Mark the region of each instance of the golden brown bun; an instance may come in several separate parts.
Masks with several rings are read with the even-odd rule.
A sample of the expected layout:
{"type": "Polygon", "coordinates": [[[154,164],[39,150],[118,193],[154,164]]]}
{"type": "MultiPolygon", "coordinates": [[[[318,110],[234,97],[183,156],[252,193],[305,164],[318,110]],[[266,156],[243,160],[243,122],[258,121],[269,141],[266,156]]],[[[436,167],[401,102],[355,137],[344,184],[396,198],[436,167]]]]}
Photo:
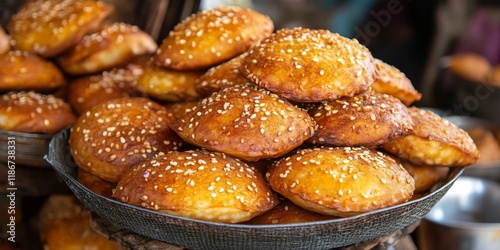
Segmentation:
{"type": "Polygon", "coordinates": [[[61,99],[57,98],[52,95],[45,95],[33,92],[10,92],[0,96],[0,129],[11,131],[30,133],[53,134],[74,123],[76,119],[71,109],[70,105],[65,102],[61,99]]]}
{"type": "Polygon", "coordinates": [[[407,110],[407,107],[397,99],[389,95],[369,91],[364,93],[349,97],[342,98],[334,101],[320,103],[309,109],[309,114],[314,118],[318,125],[316,132],[308,141],[314,144],[323,145],[346,146],[372,146],[379,145],[393,139],[410,133],[412,129],[413,123],[412,119],[407,110]]]}
{"type": "Polygon", "coordinates": [[[176,119],[180,118],[182,116],[188,111],[192,108],[198,105],[199,101],[184,101],[182,102],[178,102],[168,103],[164,104],[164,105],[172,116],[176,119]]]}
{"type": "Polygon", "coordinates": [[[40,236],[44,249],[59,249],[72,250],[91,249],[118,250],[118,244],[109,240],[104,236],[95,231],[91,226],[90,219],[90,212],[81,205],[73,196],[65,195],[52,195],[47,200],[40,210],[40,236]]]}
{"type": "Polygon", "coordinates": [[[152,37],[147,33],[141,30],[138,26],[117,22],[103,27],[98,30],[85,36],[73,47],[58,58],[59,64],[66,73],[73,74],[92,74],[115,67],[127,64],[134,57],[151,54],[156,51],[158,46],[152,37]]]}
{"type": "Polygon", "coordinates": [[[249,221],[243,224],[262,225],[280,224],[301,223],[311,222],[334,219],[338,217],[316,213],[305,209],[298,206],[286,199],[282,198],[277,206],[265,213],[256,217],[249,221]]]}
{"type": "Polygon", "coordinates": [[[395,67],[384,62],[378,59],[375,59],[375,64],[377,75],[375,82],[372,86],[372,88],[375,92],[392,95],[398,99],[403,103],[408,106],[414,102],[420,100],[422,96],[414,87],[410,80],[406,76],[405,74],[395,67]]]}
{"type": "Polygon", "coordinates": [[[248,55],[243,59],[241,71],[244,76],[256,84],[292,101],[305,102],[331,101],[344,96],[352,96],[365,90],[374,83],[375,71],[374,60],[369,50],[356,40],[352,40],[326,30],[313,30],[299,27],[291,29],[283,29],[279,30],[256,46],[250,49],[248,55]]]}
{"type": "Polygon", "coordinates": [[[500,64],[492,68],[491,73],[489,75],[488,82],[493,85],[499,87],[500,87],[500,64]]]}
{"type": "Polygon", "coordinates": [[[11,48],[10,43],[10,37],[5,33],[4,29],[0,26],[0,55],[7,53],[10,49],[11,48]]]}
{"type": "Polygon", "coordinates": [[[266,175],[272,189],[287,198],[300,207],[322,214],[344,217],[371,211],[403,203],[410,199],[415,188],[414,180],[404,168],[391,157],[380,152],[362,147],[336,147],[328,148],[315,148],[303,149],[288,157],[281,159],[271,166],[266,175]]]}
{"type": "Polygon", "coordinates": [[[71,152],[76,164],[83,170],[93,174],[104,180],[117,183],[123,172],[132,166],[150,158],[158,153],[176,149],[180,146],[182,141],[174,132],[169,129],[168,124],[171,118],[164,107],[146,98],[119,98],[98,104],[79,117],[73,126],[69,141],[71,152]]]}
{"type": "Polygon", "coordinates": [[[49,92],[61,87],[65,86],[66,82],[63,75],[56,65],[51,62],[44,59],[33,53],[18,51],[10,51],[4,54],[0,54],[0,81],[0,91],[18,91],[23,90],[27,91],[31,90],[49,92]]]}
{"type": "Polygon", "coordinates": [[[113,11],[113,7],[100,1],[82,0],[33,0],[25,3],[11,19],[8,24],[7,29],[15,43],[16,48],[26,51],[34,52],[44,57],[52,57],[64,51],[72,46],[86,34],[98,27],[105,18],[113,11]]]}
{"type": "Polygon", "coordinates": [[[109,71],[104,71],[98,74],[82,77],[74,80],[69,84],[68,93],[68,101],[76,113],[79,115],[84,113],[94,106],[100,103],[114,99],[126,97],[140,96],[140,93],[134,89],[138,78],[144,71],[140,68],[131,64],[128,67],[122,68],[116,68],[109,71]]]}
{"type": "Polygon", "coordinates": [[[464,53],[451,56],[449,63],[449,67],[452,72],[458,76],[464,79],[475,82],[484,82],[491,70],[491,66],[487,59],[483,56],[478,54],[472,53],[464,53]]]}
{"type": "Polygon", "coordinates": [[[200,103],[178,119],[170,123],[170,127],[186,141],[192,144],[215,151],[222,152],[244,160],[253,161],[278,157],[287,153],[301,144],[313,134],[316,125],[313,119],[304,111],[277,96],[255,86],[246,85],[228,87],[204,99],[200,103]]]}
{"type": "Polygon", "coordinates": [[[480,153],[480,157],[477,162],[479,164],[491,164],[500,162],[500,143],[495,136],[493,131],[489,129],[478,127],[471,127],[466,130],[467,132],[473,140],[477,147],[480,153]]]}
{"type": "Polygon", "coordinates": [[[108,198],[112,198],[112,191],[115,187],[117,183],[112,183],[104,180],[92,174],[82,170],[80,167],[78,170],[77,181],[95,193],[103,196],[108,198]]]}
{"type": "Polygon", "coordinates": [[[152,63],[150,63],[145,66],[144,73],[137,79],[137,89],[141,92],[158,100],[174,102],[196,100],[200,98],[200,94],[196,90],[196,79],[202,75],[205,71],[180,71],[162,68],[157,66],[152,63]]]}
{"type": "Polygon", "coordinates": [[[167,68],[179,70],[191,70],[207,68],[219,64],[232,58],[244,52],[259,41],[268,36],[273,32],[274,26],[272,21],[269,17],[254,11],[250,9],[246,9],[235,6],[221,6],[216,8],[202,11],[192,15],[184,20],[173,29],[163,41],[154,58],[155,63],[160,66],[167,68]]]}
{"type": "Polygon", "coordinates": [[[415,182],[415,192],[420,193],[428,191],[436,184],[445,179],[449,171],[449,167],[434,166],[420,165],[415,165],[407,162],[403,162],[402,165],[409,173],[413,178],[415,182]]]}
{"type": "Polygon", "coordinates": [[[230,223],[237,223],[246,221],[271,209],[279,202],[261,174],[241,161],[223,154],[201,150],[180,152],[172,151],[162,154],[139,165],[124,174],[114,191],[113,196],[126,203],[180,216],[210,221],[230,223]]]}
{"type": "Polygon", "coordinates": [[[414,131],[410,134],[390,141],[382,145],[385,150],[411,163],[418,165],[428,165],[454,167],[467,166],[476,162],[479,157],[479,152],[470,136],[463,130],[459,128],[445,119],[440,117],[428,110],[423,110],[416,107],[411,107],[408,109],[414,123],[414,131]]]}
{"type": "Polygon", "coordinates": [[[208,96],[211,94],[229,86],[246,84],[249,81],[240,73],[239,68],[241,67],[241,63],[246,55],[244,52],[243,54],[217,66],[211,68],[205,73],[196,80],[196,88],[198,92],[203,96],[208,96]]]}

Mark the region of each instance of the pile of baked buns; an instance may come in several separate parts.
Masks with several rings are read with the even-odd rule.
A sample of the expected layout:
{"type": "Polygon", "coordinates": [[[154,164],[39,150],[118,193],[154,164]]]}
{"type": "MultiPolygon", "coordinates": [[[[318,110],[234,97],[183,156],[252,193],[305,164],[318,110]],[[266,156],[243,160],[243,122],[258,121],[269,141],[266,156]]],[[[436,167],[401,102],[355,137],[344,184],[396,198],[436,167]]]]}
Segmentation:
{"type": "Polygon", "coordinates": [[[298,27],[275,30],[272,19],[253,10],[232,6],[223,6],[195,13],[178,24],[157,47],[146,41],[145,34],[125,24],[98,25],[113,10],[110,6],[94,1],[51,1],[30,1],[14,18],[7,28],[17,47],[38,58],[49,58],[70,78],[67,99],[77,116],[69,140],[71,154],[79,169],[78,181],[98,194],[129,204],[170,214],[214,222],[267,224],[299,222],[345,217],[385,208],[406,202],[417,194],[426,192],[446,177],[449,168],[467,166],[478,160],[479,154],[473,141],[466,132],[433,113],[410,105],[422,97],[404,73],[376,58],[359,42],[328,31],[298,27]]]}

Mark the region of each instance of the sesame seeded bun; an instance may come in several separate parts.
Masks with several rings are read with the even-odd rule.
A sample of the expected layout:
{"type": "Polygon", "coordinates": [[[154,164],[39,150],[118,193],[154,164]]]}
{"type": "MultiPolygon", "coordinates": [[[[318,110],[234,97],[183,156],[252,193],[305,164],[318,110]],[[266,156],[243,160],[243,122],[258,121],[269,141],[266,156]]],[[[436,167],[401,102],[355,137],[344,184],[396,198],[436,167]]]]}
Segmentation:
{"type": "Polygon", "coordinates": [[[384,62],[379,59],[375,59],[375,64],[377,75],[375,82],[372,86],[372,88],[375,92],[392,95],[398,99],[403,103],[408,106],[414,102],[420,100],[422,96],[414,87],[410,80],[406,76],[405,74],[395,67],[384,62]]]}
{"type": "Polygon", "coordinates": [[[112,198],[112,191],[115,187],[117,183],[112,183],[104,180],[92,174],[82,170],[80,167],[78,170],[77,181],[95,193],[103,196],[108,198],[112,198]]]}
{"type": "Polygon", "coordinates": [[[63,101],[63,100],[52,95],[46,95],[33,92],[11,92],[1,95],[0,100],[0,129],[11,131],[30,133],[50,134],[54,134],[66,127],[74,123],[76,119],[71,109],[70,105],[63,101]]]}
{"type": "Polygon", "coordinates": [[[362,147],[337,147],[333,148],[313,148],[303,149],[288,157],[281,159],[271,166],[266,177],[272,189],[287,198],[298,206],[318,213],[343,217],[359,214],[399,204],[407,201],[413,195],[414,187],[414,180],[402,166],[392,158],[380,152],[362,147]]]}
{"type": "Polygon", "coordinates": [[[175,102],[165,103],[164,105],[172,116],[175,118],[173,119],[178,119],[182,116],[189,110],[194,107],[198,105],[199,101],[184,101],[182,102],[175,102]]]}
{"type": "Polygon", "coordinates": [[[116,68],[93,75],[78,78],[70,82],[68,90],[68,101],[77,115],[81,115],[97,104],[114,99],[126,97],[130,97],[139,96],[140,94],[135,88],[137,79],[144,71],[140,68],[130,64],[128,67],[122,68],[116,68]]]}
{"type": "Polygon", "coordinates": [[[83,37],[79,42],[60,57],[58,59],[59,64],[66,73],[73,74],[92,74],[115,67],[126,64],[134,57],[151,54],[155,52],[158,46],[152,37],[147,33],[141,30],[136,26],[119,22],[102,27],[98,30],[83,37]]]}
{"type": "Polygon", "coordinates": [[[326,30],[313,30],[299,27],[297,28],[279,30],[256,46],[250,49],[242,64],[241,71],[243,75],[256,84],[292,101],[301,102],[311,102],[330,101],[345,96],[352,96],[365,90],[374,83],[375,73],[374,60],[369,50],[356,40],[352,40],[326,30]]]}
{"type": "Polygon", "coordinates": [[[98,104],[79,117],[73,126],[69,140],[70,151],[76,164],[82,169],[106,181],[116,183],[120,178],[123,172],[132,166],[150,158],[159,153],[177,149],[182,144],[182,140],[168,128],[168,123],[171,119],[164,107],[148,99],[138,98],[119,98],[98,104]]]}
{"type": "Polygon", "coordinates": [[[124,174],[114,191],[113,196],[126,203],[180,216],[210,221],[230,223],[237,223],[246,221],[273,208],[279,201],[267,184],[261,174],[241,161],[221,153],[211,152],[203,150],[195,150],[182,152],[174,151],[167,152],[136,166],[124,174]]]}
{"type": "Polygon", "coordinates": [[[383,149],[411,163],[418,165],[426,165],[456,167],[471,165],[477,161],[479,157],[479,152],[477,148],[469,134],[460,128],[441,117],[428,110],[423,110],[416,107],[410,107],[408,110],[414,123],[414,129],[411,134],[392,140],[382,145],[383,149]]]}
{"type": "Polygon", "coordinates": [[[10,49],[11,48],[10,43],[10,38],[5,32],[3,28],[3,27],[0,26],[0,55],[3,54],[7,53],[10,49]]]}
{"type": "Polygon", "coordinates": [[[211,68],[205,73],[196,80],[196,89],[201,95],[205,97],[224,88],[235,85],[240,85],[245,84],[249,81],[240,73],[239,68],[241,67],[241,63],[246,55],[244,52],[243,54],[217,66],[211,68]]]}
{"type": "Polygon", "coordinates": [[[82,0],[33,0],[25,3],[11,19],[6,28],[15,42],[15,46],[21,50],[34,52],[44,57],[52,57],[64,51],[72,46],[86,34],[98,27],[105,18],[113,11],[113,7],[100,1],[82,0]]]}
{"type": "Polygon", "coordinates": [[[51,92],[66,85],[66,81],[63,75],[56,65],[51,62],[44,59],[35,54],[16,50],[17,51],[10,51],[4,54],[0,54],[0,82],[0,91],[26,91],[51,92]]]}
{"type": "Polygon", "coordinates": [[[420,165],[415,165],[407,162],[403,162],[402,165],[409,173],[413,178],[415,182],[415,192],[420,193],[429,191],[434,185],[446,178],[449,171],[449,167],[434,166],[420,165]]]}
{"type": "Polygon", "coordinates": [[[339,217],[316,213],[309,210],[307,210],[296,205],[287,199],[281,198],[279,204],[275,207],[269,211],[252,219],[244,224],[259,225],[285,224],[296,223],[302,223],[311,222],[334,219],[339,217]]]}
{"type": "Polygon", "coordinates": [[[318,128],[315,133],[308,141],[313,144],[322,145],[345,146],[376,146],[398,137],[409,134],[412,129],[413,122],[407,110],[406,106],[397,99],[389,95],[369,91],[350,97],[346,97],[330,102],[323,102],[316,105],[308,111],[318,124],[318,128]]]}
{"type": "Polygon", "coordinates": [[[215,151],[221,152],[245,160],[254,161],[282,156],[301,144],[313,134],[316,126],[315,122],[307,113],[266,90],[260,89],[253,85],[227,87],[200,101],[199,105],[191,109],[178,119],[170,123],[170,127],[186,141],[192,144],[215,151]]]}
{"type": "Polygon", "coordinates": [[[199,12],[187,18],[175,27],[163,41],[154,58],[155,63],[160,66],[172,69],[181,70],[190,70],[206,68],[214,66],[230,59],[244,52],[261,40],[269,35],[273,32],[274,28],[273,22],[269,17],[249,9],[242,8],[235,6],[221,6],[216,8],[199,12]]]}
{"type": "Polygon", "coordinates": [[[157,66],[152,63],[150,63],[145,66],[143,74],[137,79],[137,89],[141,92],[157,100],[173,102],[197,100],[202,97],[196,90],[196,79],[202,75],[205,71],[181,71],[162,68],[157,66]]]}

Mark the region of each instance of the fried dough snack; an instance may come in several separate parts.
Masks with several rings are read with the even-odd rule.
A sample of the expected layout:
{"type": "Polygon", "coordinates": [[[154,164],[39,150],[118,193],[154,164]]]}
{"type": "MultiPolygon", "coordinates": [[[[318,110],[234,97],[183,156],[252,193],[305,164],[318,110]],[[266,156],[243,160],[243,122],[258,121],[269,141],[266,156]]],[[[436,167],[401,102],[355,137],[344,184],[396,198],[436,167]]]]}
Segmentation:
{"type": "Polygon", "coordinates": [[[339,217],[316,213],[309,210],[307,210],[296,205],[287,199],[280,199],[280,203],[275,207],[269,211],[252,219],[244,224],[259,225],[286,224],[295,223],[302,223],[318,221],[334,219],[339,217]]]}
{"type": "Polygon", "coordinates": [[[115,187],[117,183],[112,183],[104,180],[92,174],[82,170],[80,167],[78,170],[77,181],[95,193],[111,199],[112,197],[112,191],[115,187]]]}
{"type": "Polygon", "coordinates": [[[5,33],[4,29],[0,26],[0,55],[4,54],[10,50],[11,49],[10,42],[10,37],[5,33]]]}
{"type": "Polygon", "coordinates": [[[74,123],[76,119],[71,109],[70,105],[63,100],[52,95],[45,95],[33,92],[10,92],[0,96],[0,129],[19,132],[30,133],[53,134],[74,123]]]}
{"type": "Polygon", "coordinates": [[[398,99],[403,103],[408,106],[414,102],[420,100],[422,96],[414,87],[411,82],[406,76],[405,74],[395,67],[375,58],[375,64],[377,75],[375,82],[372,86],[372,88],[375,92],[392,95],[398,99]]]}
{"type": "Polygon", "coordinates": [[[301,144],[313,134],[316,126],[315,122],[307,113],[275,95],[251,85],[228,87],[202,100],[199,105],[191,109],[178,119],[170,123],[170,127],[186,141],[192,144],[215,151],[222,152],[241,159],[251,161],[278,157],[287,153],[301,144]]]}
{"type": "Polygon", "coordinates": [[[34,0],[27,1],[11,19],[7,26],[7,28],[18,49],[37,53],[44,57],[52,57],[64,51],[72,46],[86,34],[97,28],[106,17],[113,11],[113,7],[100,1],[84,0],[34,0]]]}
{"type": "Polygon", "coordinates": [[[202,97],[196,90],[196,79],[202,75],[205,71],[180,71],[162,68],[157,66],[152,63],[148,63],[144,69],[144,73],[138,78],[136,88],[141,92],[151,97],[159,100],[172,102],[197,100],[202,97]]]}
{"type": "Polygon", "coordinates": [[[221,6],[216,8],[199,12],[187,18],[175,27],[163,41],[154,58],[156,64],[163,67],[178,70],[192,70],[208,68],[214,66],[230,59],[244,52],[261,40],[269,35],[273,32],[274,26],[272,21],[269,17],[259,13],[250,9],[246,9],[235,6],[221,6]]]}
{"type": "Polygon", "coordinates": [[[141,162],[149,159],[160,152],[175,150],[182,144],[182,140],[167,126],[171,118],[164,107],[146,98],[119,98],[98,104],[79,117],[73,126],[69,140],[70,151],[76,164],[84,171],[91,173],[106,181],[114,183],[118,182],[123,172],[141,162]]]}
{"type": "Polygon", "coordinates": [[[98,30],[83,37],[79,42],[60,57],[58,58],[59,64],[66,73],[78,75],[85,74],[92,74],[115,67],[127,64],[132,58],[140,56],[154,53],[158,47],[154,39],[147,33],[141,30],[138,26],[117,22],[103,27],[98,30]]]}
{"type": "Polygon", "coordinates": [[[279,202],[261,174],[241,161],[220,153],[200,150],[182,152],[172,151],[159,155],[137,166],[123,175],[114,192],[113,196],[126,203],[180,216],[210,221],[230,223],[236,223],[246,221],[271,209],[279,202]]]}
{"type": "Polygon", "coordinates": [[[244,76],[256,84],[291,101],[302,102],[310,102],[331,101],[346,96],[352,96],[368,89],[375,82],[375,71],[374,60],[369,50],[356,40],[352,40],[326,30],[313,30],[299,27],[291,29],[283,29],[279,30],[256,46],[250,49],[242,64],[241,71],[244,76]]]}
{"type": "Polygon", "coordinates": [[[449,171],[449,167],[434,166],[420,165],[414,165],[407,162],[403,162],[402,165],[409,173],[413,178],[415,182],[415,193],[420,193],[428,191],[436,184],[446,178],[449,171]]]}
{"type": "Polygon", "coordinates": [[[454,167],[467,166],[476,162],[479,157],[479,152],[469,134],[452,123],[428,110],[423,110],[416,107],[410,107],[408,110],[414,123],[414,131],[410,134],[390,141],[382,145],[383,149],[413,164],[420,165],[426,165],[454,167]]]}
{"type": "Polygon", "coordinates": [[[104,71],[99,74],[82,77],[74,80],[69,84],[68,95],[68,101],[74,110],[76,114],[81,115],[97,104],[114,99],[126,97],[133,97],[141,95],[135,88],[137,78],[144,73],[142,69],[133,65],[130,65],[125,68],[116,68],[109,71],[104,71]]]}
{"type": "Polygon", "coordinates": [[[407,107],[397,99],[389,95],[369,91],[351,97],[347,97],[329,102],[323,102],[314,106],[308,110],[309,114],[314,118],[318,125],[318,128],[315,133],[308,141],[313,144],[322,145],[345,146],[372,146],[379,145],[393,139],[410,133],[412,129],[413,123],[412,119],[407,110],[407,107]]]}
{"type": "Polygon", "coordinates": [[[56,65],[35,54],[21,51],[10,51],[4,54],[0,54],[0,82],[0,91],[31,91],[49,92],[66,85],[66,80],[56,65]]]}
{"type": "Polygon", "coordinates": [[[462,78],[470,81],[477,82],[483,82],[488,76],[491,70],[491,66],[488,60],[483,56],[479,54],[473,53],[464,53],[460,54],[454,55],[449,59],[449,68],[453,73],[462,78]]]}
{"type": "Polygon", "coordinates": [[[399,204],[407,201],[413,194],[415,187],[414,180],[404,168],[391,157],[377,151],[362,147],[336,147],[328,148],[308,148],[300,150],[293,154],[274,163],[267,172],[266,177],[272,189],[287,198],[298,206],[318,213],[343,217],[350,216],[399,204]]]}
{"type": "Polygon", "coordinates": [[[240,73],[239,68],[241,67],[241,63],[246,55],[244,52],[243,54],[217,66],[210,68],[207,72],[202,75],[195,81],[196,87],[197,92],[201,95],[205,97],[224,88],[235,85],[240,85],[245,84],[249,81],[240,73]]]}

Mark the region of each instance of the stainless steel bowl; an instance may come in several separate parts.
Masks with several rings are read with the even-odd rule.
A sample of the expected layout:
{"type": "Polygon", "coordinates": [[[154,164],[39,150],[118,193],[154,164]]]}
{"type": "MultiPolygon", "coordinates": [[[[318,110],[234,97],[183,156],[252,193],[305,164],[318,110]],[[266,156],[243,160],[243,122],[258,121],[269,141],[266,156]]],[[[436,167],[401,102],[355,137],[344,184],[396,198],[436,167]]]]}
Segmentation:
{"type": "Polygon", "coordinates": [[[492,181],[474,177],[467,177],[463,176],[458,178],[454,184],[443,197],[431,210],[424,218],[421,223],[418,230],[420,249],[425,250],[443,249],[468,250],[478,249],[483,250],[494,250],[500,249],[500,185],[492,181]]]}

